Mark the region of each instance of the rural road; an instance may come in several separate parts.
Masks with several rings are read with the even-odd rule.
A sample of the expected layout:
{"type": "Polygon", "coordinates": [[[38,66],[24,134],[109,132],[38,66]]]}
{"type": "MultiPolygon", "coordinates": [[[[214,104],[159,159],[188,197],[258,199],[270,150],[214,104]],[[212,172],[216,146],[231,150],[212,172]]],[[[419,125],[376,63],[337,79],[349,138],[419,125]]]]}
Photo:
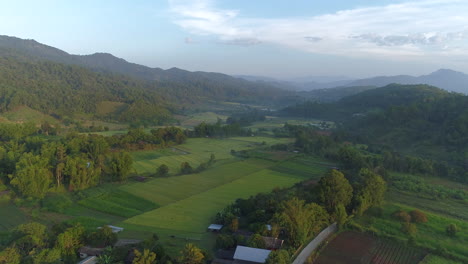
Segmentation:
{"type": "Polygon", "coordinates": [[[321,232],[304,248],[293,262],[292,264],[303,264],[311,254],[330,234],[334,233],[337,229],[336,223],[333,223],[333,224],[329,226],[326,228],[321,232]]]}

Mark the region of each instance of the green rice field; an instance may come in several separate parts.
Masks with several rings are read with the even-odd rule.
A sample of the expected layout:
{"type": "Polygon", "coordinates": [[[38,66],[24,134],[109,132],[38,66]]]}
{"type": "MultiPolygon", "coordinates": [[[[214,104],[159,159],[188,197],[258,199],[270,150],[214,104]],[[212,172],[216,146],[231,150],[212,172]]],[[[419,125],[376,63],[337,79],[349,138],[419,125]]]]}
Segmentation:
{"type": "Polygon", "coordinates": [[[231,150],[237,151],[251,149],[257,147],[264,141],[267,145],[292,142],[292,139],[284,138],[254,137],[233,137],[235,138],[222,139],[200,138],[189,139],[186,143],[168,149],[143,151],[132,152],[132,156],[134,160],[134,169],[137,174],[154,174],[158,166],[165,163],[169,168],[169,174],[173,175],[179,173],[181,162],[188,162],[194,168],[209,160],[211,153],[215,155],[217,161],[223,161],[235,158],[231,155],[231,150]]]}

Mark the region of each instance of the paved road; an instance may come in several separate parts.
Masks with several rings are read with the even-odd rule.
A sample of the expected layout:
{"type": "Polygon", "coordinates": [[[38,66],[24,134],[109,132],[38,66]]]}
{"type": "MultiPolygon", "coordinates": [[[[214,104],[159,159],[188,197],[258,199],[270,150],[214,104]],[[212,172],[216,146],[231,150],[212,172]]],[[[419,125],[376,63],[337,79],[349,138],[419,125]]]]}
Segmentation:
{"type": "Polygon", "coordinates": [[[303,264],[316,248],[331,234],[335,232],[336,232],[337,228],[336,223],[333,223],[333,224],[329,226],[316,236],[300,253],[297,257],[292,264],[303,264]]]}

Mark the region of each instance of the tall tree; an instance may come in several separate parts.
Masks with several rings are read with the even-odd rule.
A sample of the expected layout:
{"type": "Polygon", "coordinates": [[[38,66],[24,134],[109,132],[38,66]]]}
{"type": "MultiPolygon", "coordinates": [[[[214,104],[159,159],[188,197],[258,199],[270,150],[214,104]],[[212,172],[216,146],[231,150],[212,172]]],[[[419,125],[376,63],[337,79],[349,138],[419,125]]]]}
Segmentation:
{"type": "Polygon", "coordinates": [[[289,254],[287,250],[277,250],[271,252],[266,261],[266,264],[290,264],[291,262],[289,254]]]}
{"type": "Polygon", "coordinates": [[[13,247],[9,247],[0,252],[0,264],[20,264],[21,262],[21,257],[20,253],[17,248],[13,247]]]}
{"type": "Polygon", "coordinates": [[[43,198],[51,186],[52,180],[52,175],[48,168],[49,161],[41,156],[35,155],[31,153],[24,153],[21,157],[16,165],[16,171],[11,177],[10,183],[15,186],[17,186],[19,190],[23,195],[35,198],[43,198]]]}
{"type": "Polygon", "coordinates": [[[84,241],[83,238],[85,232],[84,228],[80,225],[78,225],[73,227],[69,228],[62,233],[58,235],[56,243],[57,248],[60,250],[63,256],[71,256],[75,254],[79,248],[83,246],[84,241]]]}
{"type": "Polygon", "coordinates": [[[118,153],[112,153],[109,158],[108,156],[106,167],[107,171],[107,173],[113,180],[124,181],[126,180],[131,170],[133,161],[132,158],[128,152],[120,152],[118,153]]]}
{"type": "Polygon", "coordinates": [[[358,189],[355,198],[354,197],[356,206],[355,211],[358,215],[361,215],[369,208],[376,205],[380,205],[382,203],[386,189],[386,183],[380,175],[378,175],[370,170],[365,168],[362,168],[359,173],[359,178],[362,183],[358,185],[358,189]]]}
{"type": "Polygon", "coordinates": [[[156,254],[148,249],[144,249],[143,253],[142,254],[139,250],[135,249],[134,251],[135,257],[132,262],[132,264],[155,264],[156,262],[156,254]]]}
{"type": "Polygon", "coordinates": [[[291,243],[295,246],[299,246],[305,242],[309,237],[318,232],[329,223],[329,216],[325,209],[316,203],[306,204],[304,200],[300,200],[295,197],[280,204],[280,213],[275,216],[275,220],[286,229],[291,243]]]}
{"type": "Polygon", "coordinates": [[[201,250],[193,244],[189,243],[184,248],[181,252],[181,257],[180,255],[179,262],[182,264],[202,264],[204,259],[204,256],[201,250]]]}
{"type": "Polygon", "coordinates": [[[319,197],[321,201],[325,204],[325,206],[329,212],[334,212],[335,208],[339,203],[346,207],[351,201],[353,193],[353,189],[349,182],[340,171],[332,169],[325,176],[320,179],[319,184],[319,197]]]}

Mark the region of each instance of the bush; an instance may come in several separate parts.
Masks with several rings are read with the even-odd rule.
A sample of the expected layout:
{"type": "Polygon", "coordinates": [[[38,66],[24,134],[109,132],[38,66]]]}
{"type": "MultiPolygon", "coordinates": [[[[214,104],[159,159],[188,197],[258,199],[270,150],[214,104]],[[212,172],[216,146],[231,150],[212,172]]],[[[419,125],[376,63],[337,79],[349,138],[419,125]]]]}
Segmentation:
{"type": "Polygon", "coordinates": [[[365,228],[359,224],[352,220],[350,221],[346,224],[346,227],[352,230],[358,231],[360,232],[364,232],[365,230],[365,228]]]}
{"type": "Polygon", "coordinates": [[[166,164],[162,164],[157,168],[156,172],[156,176],[160,177],[164,177],[168,175],[169,169],[169,168],[166,164]]]}
{"type": "Polygon", "coordinates": [[[394,211],[393,215],[397,220],[405,222],[409,222],[411,221],[411,217],[406,211],[402,210],[399,210],[395,212],[394,211]]]}
{"type": "Polygon", "coordinates": [[[193,169],[191,165],[187,162],[182,162],[181,165],[181,171],[180,169],[181,174],[189,174],[193,172],[193,169]]]}
{"type": "Polygon", "coordinates": [[[457,226],[456,225],[452,223],[453,224],[451,224],[446,227],[446,231],[447,235],[448,235],[452,237],[456,236],[456,234],[459,230],[457,226]]]}
{"type": "Polygon", "coordinates": [[[410,212],[411,218],[411,220],[415,223],[426,223],[428,220],[426,214],[421,211],[416,209],[410,212]]]}
{"type": "Polygon", "coordinates": [[[402,224],[401,231],[411,236],[414,236],[417,232],[417,228],[415,224],[407,222],[405,222],[402,224]]]}

